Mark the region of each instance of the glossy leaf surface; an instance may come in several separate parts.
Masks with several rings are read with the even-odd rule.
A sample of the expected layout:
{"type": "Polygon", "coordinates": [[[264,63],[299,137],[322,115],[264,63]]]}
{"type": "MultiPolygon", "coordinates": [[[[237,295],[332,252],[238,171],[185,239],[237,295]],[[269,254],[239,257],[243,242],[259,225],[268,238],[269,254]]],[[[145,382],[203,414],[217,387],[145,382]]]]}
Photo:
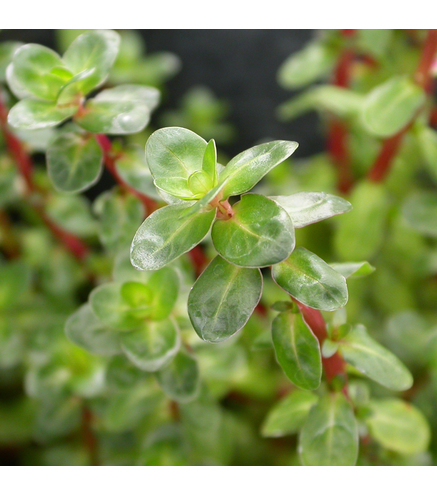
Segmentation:
{"type": "Polygon", "coordinates": [[[13,106],[8,115],[8,123],[13,127],[30,130],[42,129],[56,126],[73,115],[77,110],[77,106],[72,105],[63,107],[58,107],[55,103],[51,102],[28,99],[23,99],[13,106]]]}

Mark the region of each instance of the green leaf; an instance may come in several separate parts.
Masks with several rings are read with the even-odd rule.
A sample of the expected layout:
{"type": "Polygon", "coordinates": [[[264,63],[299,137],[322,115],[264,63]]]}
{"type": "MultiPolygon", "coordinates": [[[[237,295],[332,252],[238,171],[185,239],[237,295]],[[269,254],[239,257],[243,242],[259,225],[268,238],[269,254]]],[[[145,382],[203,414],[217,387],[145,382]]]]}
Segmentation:
{"type": "Polygon", "coordinates": [[[89,304],[84,304],[67,319],[65,326],[65,331],[68,338],[74,343],[92,353],[107,356],[112,356],[121,352],[119,335],[106,327],[97,317],[94,313],[89,304]]]}
{"type": "Polygon", "coordinates": [[[327,359],[328,358],[332,357],[337,351],[339,346],[338,343],[328,339],[323,340],[322,351],[322,356],[327,359]]]}
{"type": "Polygon", "coordinates": [[[250,267],[265,267],[282,261],[290,255],[295,245],[294,228],[291,220],[283,208],[273,201],[263,196],[254,194],[243,195],[240,201],[233,206],[234,215],[230,219],[224,220],[217,219],[214,223],[211,234],[214,246],[221,256],[230,262],[239,266],[250,267]]]}
{"type": "Polygon", "coordinates": [[[94,136],[73,132],[66,132],[59,135],[51,142],[47,151],[47,167],[49,176],[56,189],[66,192],[75,193],[85,190],[93,185],[99,180],[102,170],[103,153],[94,136]]]}
{"type": "Polygon", "coordinates": [[[342,393],[325,395],[311,410],[301,432],[299,440],[299,450],[302,464],[308,466],[352,466],[356,464],[358,453],[358,430],[352,407],[342,393]]]}
{"type": "Polygon", "coordinates": [[[179,279],[177,273],[169,267],[164,267],[151,275],[148,281],[148,287],[150,287],[152,295],[150,303],[151,307],[150,318],[154,320],[161,320],[167,318],[170,314],[177,300],[179,285],[179,279]]]}
{"type": "Polygon", "coordinates": [[[291,141],[274,141],[255,146],[239,154],[231,160],[219,175],[219,184],[226,182],[223,192],[223,198],[236,195],[243,194],[251,189],[269,172],[275,167],[291,156],[298,146],[298,143],[291,141]]]}
{"type": "Polygon", "coordinates": [[[157,130],[150,136],[146,144],[146,160],[155,181],[155,185],[167,193],[178,198],[189,200],[195,198],[195,196],[188,186],[188,180],[191,174],[203,168],[203,159],[207,145],[206,141],[193,132],[183,128],[175,127],[170,127],[157,130]]]}
{"type": "Polygon", "coordinates": [[[136,268],[142,270],[155,270],[161,268],[199,244],[208,232],[215,216],[214,210],[204,212],[200,211],[191,215],[182,217],[187,207],[183,204],[166,206],[157,210],[148,217],[139,228],[132,242],[131,251],[131,261],[136,268]]]}
{"type": "Polygon", "coordinates": [[[209,178],[210,176],[213,186],[217,185],[218,178],[217,173],[217,153],[215,141],[212,138],[208,143],[204,155],[202,165],[202,171],[206,173],[209,178]]]}
{"type": "Polygon", "coordinates": [[[387,51],[394,34],[394,30],[390,29],[358,29],[356,35],[358,48],[367,54],[380,58],[387,54],[387,51]]]}
{"type": "Polygon", "coordinates": [[[295,250],[287,260],[272,267],[272,276],[276,283],[284,290],[302,303],[312,308],[328,311],[332,311],[344,306],[347,302],[348,298],[347,285],[344,277],[333,269],[320,258],[304,248],[300,247],[295,250]]]}
{"type": "Polygon", "coordinates": [[[143,323],[142,328],[121,335],[121,342],[123,351],[130,361],[136,366],[141,369],[148,372],[155,372],[170,362],[178,351],[180,344],[179,332],[174,322],[168,319],[163,321],[150,321],[143,323]]]}
{"type": "Polygon", "coordinates": [[[74,75],[85,73],[86,77],[80,78],[75,89],[76,92],[84,96],[92,90],[103,83],[107,77],[111,68],[114,63],[118,53],[120,40],[119,36],[115,31],[109,30],[93,30],[84,33],[77,37],[69,47],[63,56],[63,60],[65,64],[74,75]]]}
{"type": "Polygon", "coordinates": [[[0,43],[0,82],[6,82],[6,68],[10,63],[14,54],[22,45],[22,43],[13,41],[7,41],[0,43]]]}
{"type": "Polygon", "coordinates": [[[429,237],[437,237],[437,194],[433,191],[418,191],[410,194],[407,198],[402,208],[402,214],[408,225],[414,230],[429,237]]]}
{"type": "Polygon", "coordinates": [[[57,53],[50,49],[41,45],[35,44],[27,44],[15,51],[12,60],[12,77],[8,77],[8,82],[13,92],[17,91],[18,95],[25,94],[34,98],[51,101],[55,101],[61,88],[72,76],[57,53]]]}
{"type": "Polygon", "coordinates": [[[349,211],[352,209],[352,205],[347,201],[340,197],[320,192],[302,192],[287,196],[271,196],[270,198],[279,204],[287,212],[291,219],[295,228],[300,228],[349,211]]]}
{"type": "Polygon", "coordinates": [[[280,437],[297,433],[301,429],[312,406],[316,404],[318,397],[314,393],[304,390],[294,390],[284,398],[274,405],[268,414],[262,426],[261,430],[263,437],[280,437]]]}
{"type": "Polygon", "coordinates": [[[272,327],[272,339],[277,360],[288,378],[296,385],[307,390],[313,390],[319,387],[321,379],[322,370],[322,366],[319,342],[305,323],[299,313],[289,311],[281,313],[273,320],[272,327]]]}
{"type": "Polygon", "coordinates": [[[149,122],[151,113],[158,103],[160,95],[156,88],[136,85],[124,85],[102,91],[94,98],[87,101],[84,111],[75,118],[75,122],[87,131],[95,133],[114,134],[118,135],[136,133],[144,129],[149,122]]]}
{"type": "Polygon", "coordinates": [[[392,390],[401,391],[409,389],[413,383],[413,379],[410,372],[396,356],[382,346],[368,335],[366,328],[362,325],[356,325],[339,343],[341,352],[345,360],[359,371],[371,379],[392,390]]]}
{"type": "Polygon", "coordinates": [[[377,252],[383,243],[385,235],[385,229],[389,208],[389,200],[387,195],[387,191],[384,185],[367,181],[361,181],[354,189],[350,197],[350,201],[353,206],[353,210],[349,214],[338,218],[338,226],[334,233],[334,247],[339,257],[346,260],[359,260],[372,258],[377,252]]]}
{"type": "Polygon", "coordinates": [[[409,77],[405,76],[394,76],[383,83],[377,86],[367,95],[363,104],[362,119],[367,130],[378,137],[388,137],[393,135],[402,130],[412,120],[416,113],[425,102],[425,94],[422,88],[411,81],[409,77]]]}
{"type": "Polygon", "coordinates": [[[277,76],[279,85],[286,89],[297,89],[308,85],[322,78],[329,73],[336,61],[337,51],[321,41],[316,41],[309,44],[303,49],[289,57],[285,61],[280,67],[277,76]]]}
{"type": "Polygon", "coordinates": [[[198,171],[192,173],[188,179],[188,187],[193,194],[193,198],[198,199],[204,197],[206,193],[212,189],[214,185],[211,177],[203,170],[198,171]]]}
{"type": "Polygon", "coordinates": [[[165,393],[173,400],[183,403],[191,401],[196,398],[200,390],[199,373],[197,361],[186,352],[182,350],[180,350],[170,364],[158,371],[156,375],[158,382],[165,393]]]}
{"type": "Polygon", "coordinates": [[[233,335],[245,325],[260,299],[262,291],[262,277],[260,271],[256,269],[243,268],[230,264],[218,255],[208,266],[197,280],[190,293],[188,300],[188,313],[194,328],[200,338],[206,341],[215,343],[225,340],[233,335]]]}
{"type": "Polygon", "coordinates": [[[426,166],[429,172],[433,177],[436,182],[437,180],[437,131],[428,126],[422,125],[420,126],[416,125],[416,136],[417,134],[419,148],[424,160],[426,166]]]}
{"type": "Polygon", "coordinates": [[[369,402],[370,415],[365,420],[372,437],[385,448],[403,455],[413,455],[425,451],[429,446],[431,435],[430,429],[426,419],[420,411],[414,406],[399,399],[393,398],[387,398],[387,399],[373,400],[369,402]]]}
{"type": "Polygon", "coordinates": [[[0,310],[5,310],[13,306],[20,301],[21,296],[25,294],[29,287],[31,279],[31,272],[28,265],[21,261],[16,260],[5,264],[0,264],[0,310]]]}
{"type": "Polygon", "coordinates": [[[352,263],[354,262],[346,263],[331,263],[330,265],[334,270],[338,272],[346,278],[351,278],[351,279],[363,277],[369,275],[375,271],[375,268],[366,261],[352,263]]]}
{"type": "Polygon", "coordinates": [[[72,116],[76,112],[78,107],[73,105],[62,107],[57,107],[55,103],[51,102],[41,101],[29,99],[24,99],[15,104],[11,109],[8,115],[8,122],[12,127],[31,130],[41,129],[56,126],[72,116]]]}

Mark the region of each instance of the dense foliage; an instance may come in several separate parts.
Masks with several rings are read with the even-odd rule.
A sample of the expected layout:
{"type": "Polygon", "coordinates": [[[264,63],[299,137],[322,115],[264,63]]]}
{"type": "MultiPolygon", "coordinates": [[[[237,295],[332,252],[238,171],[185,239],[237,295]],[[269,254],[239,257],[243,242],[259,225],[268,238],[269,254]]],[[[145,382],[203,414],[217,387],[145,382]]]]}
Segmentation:
{"type": "Polygon", "coordinates": [[[437,138],[433,78],[436,74],[437,30],[335,30],[323,32],[300,52],[291,55],[278,70],[278,84],[295,93],[278,108],[278,119],[297,119],[306,112],[318,112],[327,143],[326,151],[301,160],[293,158],[298,142],[270,139],[228,158],[219,148],[237,133],[226,120],[228,108],[206,88],[192,88],[176,110],[159,113],[166,82],[181,68],[178,58],[167,52],[147,54],[141,38],[135,31],[59,31],[59,53],[40,44],[0,43],[0,445],[4,463],[71,465],[427,465],[436,463],[437,393],[437,138]],[[88,194],[106,170],[116,185],[94,199],[88,194]]]}

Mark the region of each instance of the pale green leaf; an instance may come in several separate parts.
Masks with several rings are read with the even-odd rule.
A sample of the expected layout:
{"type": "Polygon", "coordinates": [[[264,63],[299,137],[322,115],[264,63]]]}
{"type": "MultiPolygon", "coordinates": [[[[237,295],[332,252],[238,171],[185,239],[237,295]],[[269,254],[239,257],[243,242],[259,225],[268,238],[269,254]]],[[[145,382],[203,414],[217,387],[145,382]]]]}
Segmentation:
{"type": "Polygon", "coordinates": [[[437,193],[434,191],[418,191],[410,194],[402,207],[402,214],[407,223],[413,230],[430,237],[437,237],[437,193]]]}
{"type": "Polygon", "coordinates": [[[11,109],[8,115],[8,122],[12,127],[30,130],[41,129],[56,126],[74,115],[78,107],[74,105],[59,107],[53,102],[43,101],[28,99],[24,99],[15,104],[11,109]]]}
{"type": "Polygon", "coordinates": [[[354,262],[346,263],[331,263],[330,265],[334,270],[338,272],[346,278],[358,278],[367,276],[374,272],[375,268],[366,261],[353,263],[354,262]]]}

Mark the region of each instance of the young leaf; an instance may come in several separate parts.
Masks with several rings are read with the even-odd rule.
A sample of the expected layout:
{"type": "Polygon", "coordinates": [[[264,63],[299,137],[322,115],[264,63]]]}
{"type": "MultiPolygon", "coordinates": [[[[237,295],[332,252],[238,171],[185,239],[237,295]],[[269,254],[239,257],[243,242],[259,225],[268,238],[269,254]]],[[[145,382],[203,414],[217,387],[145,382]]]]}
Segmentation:
{"type": "Polygon", "coordinates": [[[188,313],[194,328],[200,338],[206,341],[215,343],[225,340],[233,335],[245,325],[260,299],[262,291],[262,276],[258,269],[243,268],[230,264],[218,255],[208,266],[197,280],[190,293],[188,300],[188,313]]]}
{"type": "Polygon", "coordinates": [[[149,121],[152,110],[156,107],[159,101],[159,91],[155,88],[136,85],[124,85],[102,91],[94,98],[87,101],[84,111],[75,118],[75,122],[83,128],[93,133],[115,134],[118,135],[135,133],[139,132],[145,128],[149,121]]]}
{"type": "Polygon", "coordinates": [[[0,43],[0,82],[6,82],[6,68],[10,63],[14,54],[22,45],[22,43],[13,41],[7,41],[0,43]]]}
{"type": "Polygon", "coordinates": [[[418,192],[415,192],[409,195],[402,208],[402,214],[407,223],[411,228],[420,233],[432,237],[437,237],[437,194],[433,191],[422,191],[418,192]]]}
{"type": "Polygon", "coordinates": [[[383,184],[379,184],[367,181],[363,181],[356,186],[350,197],[350,201],[353,205],[353,209],[349,214],[338,218],[338,227],[334,234],[334,247],[340,258],[347,260],[359,260],[371,258],[379,249],[384,239],[385,231],[385,226],[389,208],[389,200],[387,194],[387,190],[383,184]]]}
{"type": "Polygon", "coordinates": [[[74,343],[92,353],[108,356],[119,354],[121,352],[119,334],[107,328],[97,317],[89,304],[84,304],[69,317],[65,325],[65,331],[68,338],[74,343]]]}
{"type": "Polygon", "coordinates": [[[289,311],[281,313],[273,320],[272,327],[272,339],[277,360],[287,376],[295,385],[307,390],[313,390],[319,387],[321,379],[322,367],[320,348],[318,341],[306,324],[304,322],[300,314],[289,311]]]}
{"type": "Polygon", "coordinates": [[[379,137],[388,137],[394,135],[402,129],[411,121],[415,114],[424,103],[425,99],[425,94],[422,88],[413,82],[406,76],[394,76],[382,84],[375,87],[367,96],[363,105],[363,111],[362,115],[363,121],[368,131],[379,137]]]}
{"type": "Polygon", "coordinates": [[[316,405],[312,407],[300,434],[299,443],[299,451],[303,465],[310,466],[352,466],[356,464],[358,453],[358,431],[357,424],[352,407],[342,393],[336,393],[323,396],[316,405]]]}
{"type": "Polygon", "coordinates": [[[308,414],[313,405],[315,405],[318,399],[317,395],[306,390],[293,390],[291,393],[274,405],[274,406],[269,412],[262,426],[261,430],[263,437],[279,437],[287,435],[291,435],[297,433],[303,425],[308,414]]]}
{"type": "Polygon", "coordinates": [[[69,47],[63,56],[63,61],[70,71],[76,76],[83,72],[87,75],[79,79],[75,91],[83,96],[89,93],[90,91],[103,83],[107,77],[110,69],[114,63],[119,49],[120,37],[115,31],[109,30],[94,30],[84,33],[77,37],[69,47]]]}
{"type": "Polygon", "coordinates": [[[214,246],[221,256],[230,262],[239,266],[252,267],[265,267],[282,261],[288,257],[294,249],[295,243],[294,230],[292,222],[286,211],[273,201],[263,196],[254,194],[243,195],[240,201],[233,206],[234,214],[230,220],[216,220],[213,226],[211,234],[214,246]]]}
{"type": "Polygon", "coordinates": [[[373,380],[390,389],[400,391],[409,389],[412,385],[413,379],[409,371],[397,357],[370,337],[363,325],[356,325],[339,343],[339,347],[344,359],[358,370],[373,380]]]}
{"type": "Polygon", "coordinates": [[[350,211],[352,206],[349,202],[340,197],[320,192],[302,192],[287,196],[271,196],[270,198],[279,204],[287,212],[291,219],[295,228],[300,228],[318,222],[336,215],[350,211]]]}
{"type": "Polygon", "coordinates": [[[184,403],[195,399],[199,392],[200,386],[198,365],[196,360],[183,350],[180,350],[170,364],[158,371],[155,376],[164,392],[172,399],[178,402],[184,403]]]}
{"type": "Polygon", "coordinates": [[[48,173],[51,180],[56,189],[66,192],[76,193],[87,189],[97,182],[102,171],[102,163],[103,157],[102,150],[93,135],[85,135],[74,132],[66,132],[59,135],[51,142],[47,151],[47,163],[48,173]]]}
{"type": "Polygon", "coordinates": [[[427,421],[423,415],[416,407],[397,398],[388,398],[386,399],[373,400],[369,402],[370,414],[365,420],[372,437],[385,448],[403,455],[413,455],[425,451],[428,447],[430,441],[431,433],[427,421]]]}
{"type": "Polygon", "coordinates": [[[12,63],[13,77],[7,79],[13,91],[16,85],[19,94],[24,91],[29,96],[35,98],[54,102],[61,88],[73,75],[67,70],[58,54],[52,50],[41,45],[32,44],[27,44],[16,50],[12,59],[12,63]]]}
{"type": "Polygon", "coordinates": [[[207,211],[202,211],[182,217],[187,207],[183,205],[172,205],[161,208],[150,215],[139,228],[132,242],[131,251],[131,261],[136,268],[142,270],[155,270],[163,267],[191,249],[202,241],[208,232],[215,216],[215,210],[207,211]]]}
{"type": "Polygon", "coordinates": [[[182,199],[193,199],[194,195],[188,186],[188,180],[191,174],[202,169],[204,156],[207,145],[206,141],[193,132],[183,128],[175,127],[170,127],[157,130],[150,136],[146,144],[146,160],[155,181],[156,186],[169,194],[182,199]]]}
{"type": "Polygon", "coordinates": [[[219,175],[219,184],[226,182],[223,192],[223,198],[242,194],[253,188],[268,172],[288,158],[298,148],[298,143],[291,141],[274,141],[255,146],[239,154],[231,160],[219,175]]]}
{"type": "Polygon", "coordinates": [[[121,335],[121,343],[123,352],[133,364],[144,371],[151,372],[157,371],[171,361],[179,349],[180,343],[179,331],[173,321],[168,319],[161,321],[149,321],[142,324],[141,328],[121,335]]]}
{"type": "Polygon", "coordinates": [[[286,261],[277,264],[272,267],[272,277],[280,287],[300,302],[310,307],[321,310],[332,311],[344,306],[348,298],[347,285],[344,277],[333,269],[321,259],[314,254],[304,248],[301,247],[296,249],[286,261]]]}
{"type": "Polygon", "coordinates": [[[12,107],[8,115],[8,122],[12,127],[30,130],[42,129],[56,126],[73,115],[77,110],[77,106],[73,105],[62,107],[58,107],[55,103],[51,102],[28,99],[25,99],[20,101],[12,107]]]}
{"type": "Polygon", "coordinates": [[[211,179],[213,187],[217,184],[218,177],[217,176],[217,152],[215,142],[212,138],[208,143],[204,155],[202,165],[202,169],[211,179]]]}
{"type": "Polygon", "coordinates": [[[198,170],[200,171],[193,172],[188,179],[188,187],[193,194],[193,198],[198,199],[204,197],[206,193],[212,189],[214,185],[211,177],[203,170],[198,170]]]}
{"type": "Polygon", "coordinates": [[[330,265],[334,270],[338,272],[346,278],[358,278],[367,276],[374,272],[375,268],[366,261],[361,262],[352,263],[331,263],[330,265]]]}

